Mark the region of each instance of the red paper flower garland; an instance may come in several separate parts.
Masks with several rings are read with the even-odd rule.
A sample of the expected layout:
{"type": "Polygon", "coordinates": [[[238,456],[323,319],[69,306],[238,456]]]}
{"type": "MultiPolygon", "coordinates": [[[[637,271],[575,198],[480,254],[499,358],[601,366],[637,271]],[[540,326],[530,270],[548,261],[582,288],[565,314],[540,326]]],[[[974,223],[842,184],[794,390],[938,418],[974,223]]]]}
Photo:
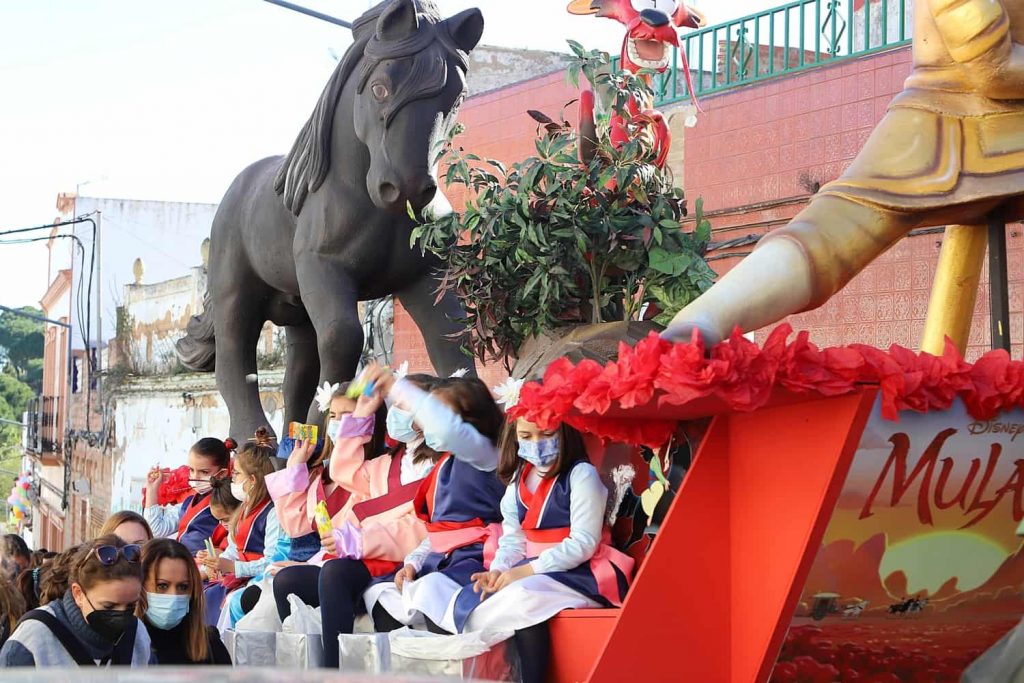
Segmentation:
{"type": "Polygon", "coordinates": [[[521,390],[519,403],[510,411],[510,417],[523,417],[547,429],[563,422],[607,440],[657,447],[665,442],[676,429],[676,419],[625,418],[622,413],[657,402],[657,407],[685,406],[701,399],[714,399],[736,411],[753,411],[767,404],[776,386],[799,395],[839,396],[872,386],[880,388],[883,418],[897,421],[900,411],[946,410],[959,395],[974,419],[987,420],[1006,410],[1024,406],[1024,362],[1012,360],[1004,350],[991,351],[973,365],[966,363],[949,340],[941,357],[893,346],[887,351],[864,345],[819,349],[802,330],[791,343],[792,326],[784,324],[774,329],[761,347],[742,336],[738,330],[708,353],[696,332],[690,343],[671,344],[653,333],[634,347],[620,344],[618,359],[603,367],[590,359],[574,366],[567,358],[550,364],[541,383],[527,383],[521,390]],[[614,408],[616,415],[606,416],[614,408]]]}

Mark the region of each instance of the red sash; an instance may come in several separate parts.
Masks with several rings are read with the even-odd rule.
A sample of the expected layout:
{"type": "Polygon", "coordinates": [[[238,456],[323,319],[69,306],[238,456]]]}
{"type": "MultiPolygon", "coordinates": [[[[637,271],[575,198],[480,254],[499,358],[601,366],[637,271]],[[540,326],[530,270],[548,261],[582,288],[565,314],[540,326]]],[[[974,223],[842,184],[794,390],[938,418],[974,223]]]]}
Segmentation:
{"type": "Polygon", "coordinates": [[[245,549],[248,543],[253,526],[256,520],[266,507],[270,505],[272,501],[268,498],[242,519],[236,528],[235,533],[235,543],[239,558],[242,561],[249,562],[258,560],[264,557],[264,553],[247,552],[245,549]]]}
{"type": "MultiPolygon", "coordinates": [[[[543,478],[535,491],[531,493],[526,486],[527,475],[532,467],[528,462],[524,467],[519,478],[518,491],[520,500],[528,510],[521,524],[527,543],[527,557],[534,558],[546,549],[557,546],[570,535],[570,527],[538,529],[539,521],[551,490],[558,477],[543,478]]],[[[606,526],[602,533],[602,541],[588,563],[596,582],[599,594],[615,607],[621,606],[617,576],[614,568],[618,568],[627,579],[631,579],[634,566],[633,558],[619,551],[610,545],[610,531],[606,526]]]]}
{"type": "Polygon", "coordinates": [[[228,532],[224,525],[218,523],[211,536],[211,541],[218,550],[222,550],[226,549],[228,541],[228,532]]]}
{"type": "Polygon", "coordinates": [[[415,500],[421,485],[421,481],[415,481],[405,485],[401,484],[401,462],[403,455],[403,451],[399,451],[392,458],[388,474],[387,493],[361,502],[353,506],[353,513],[361,523],[368,518],[381,514],[415,500]]]}
{"type": "MultiPolygon", "coordinates": [[[[406,485],[401,485],[401,459],[405,451],[401,450],[393,456],[389,470],[387,492],[383,495],[362,502],[353,506],[353,513],[360,522],[368,518],[398,507],[413,500],[422,482],[416,481],[406,485]]],[[[403,563],[373,558],[363,558],[362,561],[372,577],[384,576],[392,573],[401,567],[403,563]]],[[[337,559],[334,555],[326,554],[324,560],[337,559]]]]}
{"type": "Polygon", "coordinates": [[[208,493],[200,497],[199,494],[194,494],[189,504],[186,508],[179,521],[177,541],[188,531],[188,527],[197,516],[204,510],[209,508],[211,496],[208,493]]]}
{"type": "Polygon", "coordinates": [[[438,474],[451,456],[446,453],[435,465],[431,472],[420,484],[414,499],[414,508],[417,515],[425,524],[432,552],[448,554],[459,548],[484,542],[484,566],[489,567],[497,549],[498,539],[501,534],[501,523],[486,525],[479,517],[462,522],[454,521],[432,521],[438,474]]]}

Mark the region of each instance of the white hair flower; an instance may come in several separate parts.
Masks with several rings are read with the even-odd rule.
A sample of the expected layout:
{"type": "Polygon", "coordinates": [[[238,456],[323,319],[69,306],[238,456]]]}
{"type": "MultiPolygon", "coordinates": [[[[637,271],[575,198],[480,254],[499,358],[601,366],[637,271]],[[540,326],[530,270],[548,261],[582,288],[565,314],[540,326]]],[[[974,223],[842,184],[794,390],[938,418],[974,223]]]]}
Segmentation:
{"type": "Polygon", "coordinates": [[[452,378],[460,378],[465,377],[468,373],[468,368],[460,368],[453,372],[449,377],[452,378]]]}
{"type": "Polygon", "coordinates": [[[336,383],[333,385],[325,381],[322,387],[319,387],[316,392],[315,399],[318,405],[320,412],[324,413],[328,411],[334,393],[340,388],[340,384],[336,383]]]}
{"type": "Polygon", "coordinates": [[[497,402],[502,405],[505,411],[517,405],[520,399],[520,391],[526,380],[509,378],[504,382],[493,389],[494,394],[497,402]]]}
{"type": "Polygon", "coordinates": [[[409,361],[405,360],[394,372],[394,376],[396,380],[402,379],[408,375],[409,369],[409,361]]]}

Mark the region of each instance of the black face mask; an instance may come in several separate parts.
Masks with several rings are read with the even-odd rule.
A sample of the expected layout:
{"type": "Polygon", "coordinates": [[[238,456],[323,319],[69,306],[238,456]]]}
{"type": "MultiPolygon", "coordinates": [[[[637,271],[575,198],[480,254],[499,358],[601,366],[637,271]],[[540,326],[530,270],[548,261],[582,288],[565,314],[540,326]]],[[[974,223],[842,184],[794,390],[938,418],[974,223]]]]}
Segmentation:
{"type": "Polygon", "coordinates": [[[117,643],[125,632],[129,620],[135,618],[133,612],[121,610],[95,610],[86,617],[87,624],[102,637],[112,643],[117,643]]]}
{"type": "MultiPolygon", "coordinates": [[[[106,640],[113,644],[117,643],[123,635],[130,620],[135,618],[132,610],[99,610],[94,608],[85,618],[87,624],[98,634],[106,640]]],[[[86,599],[92,607],[91,601],[86,594],[86,599]]]]}

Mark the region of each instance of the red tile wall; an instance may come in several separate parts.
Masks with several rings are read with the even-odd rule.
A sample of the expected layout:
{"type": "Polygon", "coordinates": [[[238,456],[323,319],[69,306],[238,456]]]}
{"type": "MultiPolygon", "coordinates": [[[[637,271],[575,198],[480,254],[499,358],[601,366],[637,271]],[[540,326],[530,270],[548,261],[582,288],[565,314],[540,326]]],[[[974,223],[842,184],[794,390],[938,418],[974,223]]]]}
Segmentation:
{"type": "MultiPolygon", "coordinates": [[[[685,191],[690,198],[703,197],[717,241],[766,232],[787,222],[806,204],[808,192],[801,180],[823,184],[838,177],[855,156],[912,69],[910,48],[895,50],[704,99],[698,125],[685,133],[685,191]]],[[[809,329],[812,340],[821,345],[863,343],[885,348],[893,343],[912,348],[919,346],[942,235],[930,234],[904,239],[863,272],[822,308],[788,319],[795,329],[809,329]]],[[[1024,231],[1019,223],[1007,227],[1012,347],[1014,358],[1024,356],[1024,231]]],[[[972,361],[990,348],[987,265],[979,293],[967,356],[972,361]]],[[[712,265],[723,274],[753,247],[730,249],[731,259],[714,253],[712,265]]]]}

